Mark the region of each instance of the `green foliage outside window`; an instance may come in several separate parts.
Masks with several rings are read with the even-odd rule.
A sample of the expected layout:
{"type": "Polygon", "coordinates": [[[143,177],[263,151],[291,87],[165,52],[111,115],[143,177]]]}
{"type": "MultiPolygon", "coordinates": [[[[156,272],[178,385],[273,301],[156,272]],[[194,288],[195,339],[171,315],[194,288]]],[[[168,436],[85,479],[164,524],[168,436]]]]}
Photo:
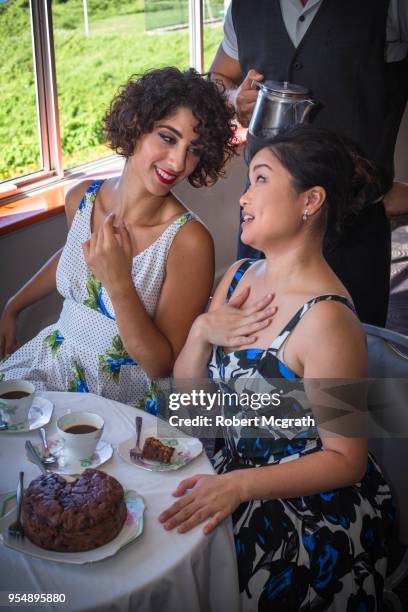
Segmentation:
{"type": "MultiPolygon", "coordinates": [[[[172,20],[174,26],[176,2],[168,2],[149,0],[88,0],[89,35],[84,34],[83,0],[53,0],[52,4],[60,125],[64,167],[68,168],[112,153],[104,145],[101,118],[119,87],[133,74],[139,74],[149,69],[171,64],[185,70],[189,63],[187,28],[164,31],[156,31],[172,20]],[[151,19],[153,12],[156,19],[151,19]]],[[[0,108],[0,181],[38,170],[40,165],[36,115],[35,110],[36,104],[31,35],[29,24],[29,4],[27,0],[10,0],[5,4],[0,4],[0,52],[2,59],[0,70],[0,89],[2,97],[0,108]]],[[[205,25],[205,48],[206,68],[214,55],[222,36],[222,24],[205,25]]],[[[222,11],[222,2],[205,0],[204,5],[214,18],[222,11]]]]}

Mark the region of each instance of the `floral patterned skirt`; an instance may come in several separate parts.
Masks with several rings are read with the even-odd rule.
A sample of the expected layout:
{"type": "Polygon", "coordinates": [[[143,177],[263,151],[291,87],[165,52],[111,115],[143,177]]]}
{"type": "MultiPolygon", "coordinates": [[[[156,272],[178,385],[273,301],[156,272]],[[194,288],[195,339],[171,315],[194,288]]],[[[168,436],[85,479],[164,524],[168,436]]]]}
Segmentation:
{"type": "MultiPolygon", "coordinates": [[[[300,612],[329,610],[337,612],[382,611],[382,591],[386,572],[388,548],[393,528],[395,512],[390,490],[374,460],[370,456],[364,479],[355,485],[319,494],[290,499],[254,500],[241,504],[232,516],[240,587],[244,611],[300,612]]],[[[227,448],[223,448],[215,456],[213,461],[216,472],[223,473],[236,469],[227,448]]]]}
{"type": "Polygon", "coordinates": [[[119,334],[116,322],[93,309],[85,305],[66,299],[59,320],[53,325],[49,326],[0,364],[0,378],[7,379],[19,378],[32,382],[37,390],[60,391],[91,392],[127,404],[137,406],[143,405],[151,392],[151,382],[144,370],[133,361],[126,352],[119,334]]]}

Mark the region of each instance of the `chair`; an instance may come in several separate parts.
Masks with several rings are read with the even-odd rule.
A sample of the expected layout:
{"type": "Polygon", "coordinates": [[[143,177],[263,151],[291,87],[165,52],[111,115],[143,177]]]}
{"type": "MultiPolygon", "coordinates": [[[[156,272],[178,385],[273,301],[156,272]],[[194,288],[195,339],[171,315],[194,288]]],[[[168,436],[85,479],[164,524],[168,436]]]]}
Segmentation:
{"type": "Polygon", "coordinates": [[[403,612],[403,607],[399,598],[393,591],[408,574],[408,488],[406,470],[408,463],[408,411],[406,405],[408,401],[408,337],[393,331],[366,324],[364,327],[367,335],[370,379],[376,379],[369,385],[368,406],[370,421],[370,436],[369,447],[382,469],[392,489],[397,507],[398,533],[399,543],[405,548],[405,552],[398,566],[386,580],[383,602],[396,612],[403,612]],[[384,398],[383,409],[378,409],[381,404],[381,394],[384,398]]]}

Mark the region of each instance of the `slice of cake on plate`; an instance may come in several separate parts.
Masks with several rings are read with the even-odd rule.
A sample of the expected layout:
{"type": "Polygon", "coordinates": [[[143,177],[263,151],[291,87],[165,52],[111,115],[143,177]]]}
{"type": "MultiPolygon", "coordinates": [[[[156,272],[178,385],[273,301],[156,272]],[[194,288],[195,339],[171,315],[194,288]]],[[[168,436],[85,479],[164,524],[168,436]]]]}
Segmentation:
{"type": "Polygon", "coordinates": [[[158,461],[165,463],[170,463],[171,458],[175,448],[165,445],[159,439],[152,437],[148,437],[145,441],[143,448],[142,455],[143,458],[158,461]]]}

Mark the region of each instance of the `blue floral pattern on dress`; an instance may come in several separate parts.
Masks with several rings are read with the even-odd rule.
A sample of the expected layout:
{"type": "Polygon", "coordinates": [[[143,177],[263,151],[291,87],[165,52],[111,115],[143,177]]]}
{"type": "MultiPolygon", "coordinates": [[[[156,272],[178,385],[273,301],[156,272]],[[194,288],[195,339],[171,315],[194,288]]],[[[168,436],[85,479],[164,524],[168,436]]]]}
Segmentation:
{"type": "Polygon", "coordinates": [[[158,414],[159,408],[159,404],[161,393],[158,384],[154,381],[152,381],[149,390],[146,394],[144,398],[139,402],[139,408],[155,416],[159,415],[158,414]]]}
{"type": "Polygon", "coordinates": [[[89,297],[83,301],[85,305],[99,312],[111,320],[116,320],[108,311],[105,304],[103,298],[102,287],[101,283],[92,273],[86,285],[87,292],[89,297]]]}
{"type": "Polygon", "coordinates": [[[102,180],[97,180],[92,183],[82,198],[78,208],[80,212],[88,205],[93,206],[94,202],[95,202],[96,196],[103,182],[103,178],[102,180]]]}
{"type": "Polygon", "coordinates": [[[70,382],[68,387],[68,391],[73,392],[89,393],[88,385],[86,381],[84,369],[79,362],[75,361],[73,364],[73,377],[70,382]]]}
{"type": "Polygon", "coordinates": [[[236,287],[241,279],[245,273],[256,260],[252,259],[248,259],[243,261],[236,271],[228,289],[226,301],[228,303],[236,287]]]}
{"type": "Polygon", "coordinates": [[[137,365],[135,361],[131,358],[125,349],[122,340],[118,334],[112,340],[112,346],[106,351],[105,355],[99,355],[98,360],[103,372],[118,385],[120,381],[120,371],[122,366],[127,365],[137,365]]]}
{"type": "MultiPolygon", "coordinates": [[[[245,609],[262,611],[303,612],[335,609],[342,612],[379,611],[382,607],[382,591],[386,569],[388,549],[395,517],[395,510],[390,490],[374,460],[369,457],[365,476],[359,484],[292,499],[251,500],[243,503],[232,514],[240,587],[245,609]]],[[[323,300],[336,300],[353,307],[343,296],[323,295],[309,301],[300,309],[266,350],[256,348],[240,350],[226,354],[221,347],[215,347],[209,366],[209,377],[226,393],[256,390],[271,393],[279,389],[281,401],[279,405],[262,408],[257,413],[283,418],[300,417],[308,410],[297,401],[297,394],[304,390],[303,381],[278,358],[279,350],[304,314],[317,302],[323,300]]],[[[232,426],[224,428],[224,445],[213,458],[215,470],[220,474],[243,468],[257,469],[321,451],[322,444],[316,426],[289,433],[280,428],[232,426]]],[[[251,263],[248,259],[238,268],[227,295],[228,300],[251,263]]],[[[223,405],[224,416],[245,415],[245,408],[238,402],[223,405]]]]}
{"type": "Polygon", "coordinates": [[[64,337],[59,330],[54,330],[52,333],[45,337],[44,341],[47,346],[51,351],[52,357],[54,358],[58,350],[64,341],[64,337]]]}

